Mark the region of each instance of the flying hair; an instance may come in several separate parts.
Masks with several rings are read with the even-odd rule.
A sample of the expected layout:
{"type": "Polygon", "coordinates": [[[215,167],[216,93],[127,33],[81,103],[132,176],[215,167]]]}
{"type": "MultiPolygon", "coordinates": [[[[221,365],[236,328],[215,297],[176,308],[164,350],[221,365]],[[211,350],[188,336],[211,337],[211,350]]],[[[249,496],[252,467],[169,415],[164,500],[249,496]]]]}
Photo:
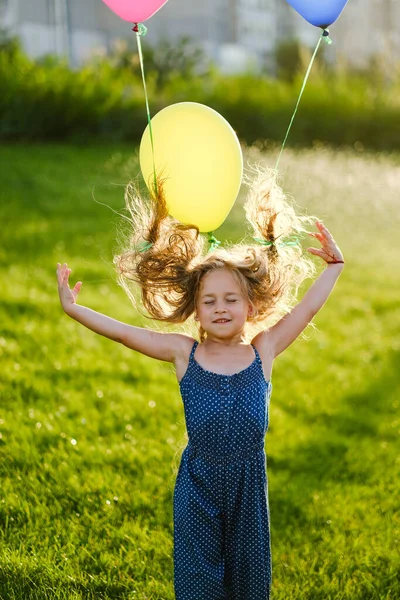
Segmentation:
{"type": "MultiPolygon", "coordinates": [[[[307,232],[306,225],[315,223],[316,217],[298,215],[278,184],[275,171],[264,167],[251,167],[251,175],[244,178],[249,190],[244,205],[247,223],[250,227],[252,242],[242,241],[228,247],[221,246],[208,253],[207,242],[195,224],[183,224],[169,215],[166,203],[162,178],[157,179],[157,194],[145,198],[140,192],[138,184],[131,182],[126,186],[125,193],[126,215],[121,222],[120,239],[121,252],[113,259],[117,274],[118,283],[125,291],[135,307],[140,310],[139,301],[147,312],[146,317],[159,321],[174,324],[182,324],[195,314],[202,279],[208,272],[219,269],[227,269],[235,278],[244,296],[252,307],[252,315],[248,317],[248,331],[254,334],[270,325],[290,310],[296,301],[299,288],[303,281],[315,273],[315,264],[304,252],[300,243],[286,243],[288,236],[300,236],[307,232]]],[[[197,322],[200,343],[206,339],[207,334],[197,322]]]]}

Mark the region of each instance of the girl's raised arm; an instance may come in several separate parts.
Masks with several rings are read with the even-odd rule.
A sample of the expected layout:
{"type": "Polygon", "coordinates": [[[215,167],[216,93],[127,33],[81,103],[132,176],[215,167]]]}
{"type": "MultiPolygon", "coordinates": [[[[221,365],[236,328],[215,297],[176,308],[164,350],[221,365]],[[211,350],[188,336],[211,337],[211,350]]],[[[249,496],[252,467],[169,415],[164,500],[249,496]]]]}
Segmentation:
{"type": "Polygon", "coordinates": [[[344,266],[343,256],[328,229],[322,223],[316,222],[321,233],[309,233],[321,242],[323,248],[308,248],[309,252],[320,257],[327,263],[327,267],[309,289],[299,304],[265,333],[265,339],[275,358],[298,337],[325,303],[331,293],[344,266]]]}
{"type": "Polygon", "coordinates": [[[77,297],[81,289],[82,283],[78,282],[71,290],[67,281],[72,270],[64,264],[57,263],[58,292],[61,304],[66,314],[94,332],[126,346],[150,357],[169,362],[175,362],[182,349],[184,335],[172,333],[163,333],[139,327],[129,325],[109,317],[84,306],[76,304],[77,297]]]}

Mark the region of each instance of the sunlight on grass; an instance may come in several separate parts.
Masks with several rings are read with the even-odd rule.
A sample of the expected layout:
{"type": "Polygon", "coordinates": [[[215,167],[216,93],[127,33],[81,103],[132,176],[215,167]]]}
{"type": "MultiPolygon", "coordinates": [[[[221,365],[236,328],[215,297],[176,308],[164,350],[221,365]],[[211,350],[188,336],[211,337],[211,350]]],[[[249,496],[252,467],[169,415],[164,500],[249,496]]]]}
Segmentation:
{"type": "MultiPolygon", "coordinates": [[[[2,240],[0,262],[2,284],[0,346],[2,373],[0,384],[0,599],[173,599],[172,496],[179,458],[186,442],[183,407],[172,365],[150,359],[91,332],[63,314],[57,296],[56,262],[67,262],[72,269],[71,281],[83,281],[80,303],[128,323],[150,327],[151,322],[135,312],[117,283],[112,263],[116,242],[117,212],[123,208],[123,185],[138,173],[137,150],[126,146],[38,146],[0,147],[2,240]]],[[[272,535],[274,600],[394,600],[400,596],[399,566],[400,522],[397,499],[400,492],[399,414],[400,312],[398,299],[400,155],[377,155],[320,147],[301,151],[286,150],[281,162],[282,186],[303,210],[324,220],[343,251],[347,263],[330,300],[314,320],[318,330],[307,332],[308,339],[299,339],[275,362],[269,432],[266,438],[272,535]]],[[[235,242],[244,237],[243,190],[225,224],[216,233],[217,239],[235,242]]],[[[254,148],[247,150],[247,160],[274,166],[277,153],[261,154],[254,148]]]]}

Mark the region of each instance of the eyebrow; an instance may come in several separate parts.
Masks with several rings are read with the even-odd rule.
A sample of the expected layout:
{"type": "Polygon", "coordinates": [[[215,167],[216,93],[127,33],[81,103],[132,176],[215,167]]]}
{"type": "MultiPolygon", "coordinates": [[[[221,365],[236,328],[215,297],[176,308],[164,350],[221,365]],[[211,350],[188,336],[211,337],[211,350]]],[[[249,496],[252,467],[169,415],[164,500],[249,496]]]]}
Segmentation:
{"type": "MultiPolygon", "coordinates": [[[[211,293],[207,293],[209,294],[205,294],[201,297],[204,298],[208,296],[215,297],[215,294],[211,293]]],[[[235,295],[239,296],[239,294],[235,292],[226,292],[225,296],[226,295],[235,295]]]]}

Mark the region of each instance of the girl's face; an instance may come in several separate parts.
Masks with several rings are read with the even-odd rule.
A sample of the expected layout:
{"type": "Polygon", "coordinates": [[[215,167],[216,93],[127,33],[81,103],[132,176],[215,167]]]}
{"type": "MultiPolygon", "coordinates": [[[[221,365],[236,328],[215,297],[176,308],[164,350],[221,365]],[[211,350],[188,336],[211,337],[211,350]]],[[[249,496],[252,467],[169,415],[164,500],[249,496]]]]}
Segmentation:
{"type": "Polygon", "coordinates": [[[232,274],[226,269],[220,269],[208,272],[201,280],[199,296],[197,306],[197,314],[201,325],[208,334],[213,334],[217,337],[230,337],[238,333],[243,329],[248,317],[250,306],[249,302],[244,297],[238,284],[232,274]],[[217,322],[223,320],[223,322],[217,322]]]}

